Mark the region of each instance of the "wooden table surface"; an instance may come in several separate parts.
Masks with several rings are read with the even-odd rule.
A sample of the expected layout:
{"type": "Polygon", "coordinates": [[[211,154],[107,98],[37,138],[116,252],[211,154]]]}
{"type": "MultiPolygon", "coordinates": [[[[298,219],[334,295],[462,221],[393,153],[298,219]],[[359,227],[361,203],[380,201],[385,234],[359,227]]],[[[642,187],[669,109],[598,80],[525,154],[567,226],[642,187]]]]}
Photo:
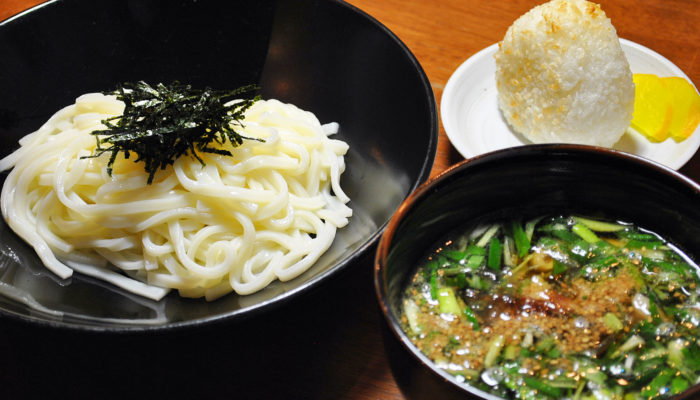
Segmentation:
{"type": "MultiPolygon", "coordinates": [[[[159,396],[209,398],[404,399],[385,357],[381,334],[382,319],[374,296],[370,255],[324,287],[247,324],[157,337],[129,336],[103,337],[67,332],[30,332],[23,325],[3,324],[0,329],[0,390],[4,393],[17,393],[19,398],[35,398],[37,394],[97,398],[133,397],[151,393],[159,396]]],[[[448,78],[463,61],[479,50],[501,40],[507,28],[516,18],[541,1],[532,0],[349,0],[353,4],[378,20],[396,34],[416,56],[431,82],[438,104],[448,78]]],[[[608,0],[600,2],[621,37],[637,42],[658,52],[676,64],[696,83],[700,83],[700,0],[608,0]]],[[[449,142],[441,126],[433,176],[462,159],[449,142]]],[[[39,2],[35,0],[0,0],[0,21],[39,2]]],[[[680,171],[700,183],[700,155],[696,156],[680,171]]]]}

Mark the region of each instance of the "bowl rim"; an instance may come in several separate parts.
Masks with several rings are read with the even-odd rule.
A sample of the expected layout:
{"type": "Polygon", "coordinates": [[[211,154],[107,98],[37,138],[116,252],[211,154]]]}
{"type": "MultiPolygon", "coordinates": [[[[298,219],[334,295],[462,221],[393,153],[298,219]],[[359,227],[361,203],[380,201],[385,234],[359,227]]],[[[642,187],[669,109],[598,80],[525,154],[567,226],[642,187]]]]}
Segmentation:
{"type": "MultiPolygon", "coordinates": [[[[388,224],[379,242],[375,255],[373,276],[375,291],[384,322],[393,336],[409,354],[433,375],[454,388],[486,400],[502,400],[502,398],[483,391],[467,383],[460,383],[451,375],[435,366],[433,362],[414,345],[403,330],[397,317],[389,303],[385,263],[396,231],[404,218],[423,197],[454,175],[485,163],[497,163],[500,159],[530,154],[536,154],[544,152],[558,152],[598,154],[611,158],[618,158],[627,162],[635,163],[644,168],[655,170],[671,180],[691,188],[700,198],[700,184],[671,168],[649,159],[633,154],[618,150],[595,146],[574,144],[531,144],[501,149],[481,154],[471,158],[462,160],[419,186],[401,205],[388,224]]],[[[696,383],[678,396],[683,399],[700,392],[700,383],[696,383]]]]}
{"type": "MultiPolygon", "coordinates": [[[[130,325],[126,324],[114,325],[87,324],[50,320],[7,311],[0,307],[0,318],[6,318],[37,327],[60,330],[114,334],[138,334],[156,332],[172,332],[192,329],[203,326],[211,327],[218,324],[243,321],[270,311],[311,291],[357,262],[376,245],[390,221],[391,216],[355,251],[303,284],[269,299],[244,308],[192,320],[171,322],[158,325],[130,325]]],[[[429,124],[427,151],[415,180],[409,188],[406,197],[428,180],[436,156],[439,132],[439,122],[436,98],[427,75],[417,58],[400,38],[386,26],[364,11],[355,6],[340,0],[331,0],[333,5],[344,9],[362,20],[369,23],[385,35],[389,41],[394,43],[400,52],[412,67],[419,80],[420,88],[428,106],[426,110],[429,124]]],[[[31,18],[36,12],[69,2],[68,0],[48,0],[0,21],[0,27],[24,18],[31,18]]],[[[238,296],[234,292],[229,295],[238,296]]]]}

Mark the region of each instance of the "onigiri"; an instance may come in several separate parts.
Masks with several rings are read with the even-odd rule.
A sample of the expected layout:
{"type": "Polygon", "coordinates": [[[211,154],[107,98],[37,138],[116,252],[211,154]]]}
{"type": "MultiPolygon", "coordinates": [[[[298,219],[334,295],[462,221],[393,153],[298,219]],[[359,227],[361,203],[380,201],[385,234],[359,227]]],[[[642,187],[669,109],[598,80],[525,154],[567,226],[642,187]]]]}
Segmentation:
{"type": "Polygon", "coordinates": [[[611,147],[620,139],[630,124],[634,107],[634,85],[631,70],[614,27],[599,5],[583,0],[553,0],[535,7],[520,17],[509,27],[495,55],[499,107],[508,124],[517,132],[533,143],[572,143],[611,147]]]}

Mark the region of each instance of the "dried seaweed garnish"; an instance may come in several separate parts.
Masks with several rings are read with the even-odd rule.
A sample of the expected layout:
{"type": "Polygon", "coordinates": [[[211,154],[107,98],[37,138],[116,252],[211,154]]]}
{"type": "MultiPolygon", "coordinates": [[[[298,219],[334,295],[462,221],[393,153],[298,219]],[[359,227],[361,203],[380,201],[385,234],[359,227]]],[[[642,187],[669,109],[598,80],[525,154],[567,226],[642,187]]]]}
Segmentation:
{"type": "Polygon", "coordinates": [[[114,95],[125,104],[124,114],[101,121],[108,129],[92,131],[97,139],[97,146],[93,155],[88,157],[97,157],[105,153],[110,153],[107,171],[111,177],[114,162],[120,151],[127,160],[133,152],[137,155],[135,162],[144,162],[150,185],[158,169],[165,169],[168,165],[172,165],[178,157],[189,154],[205,165],[196,152],[211,153],[232,156],[228,150],[209,146],[215,143],[221,145],[228,141],[235,147],[241,144],[244,139],[263,141],[262,139],[246,137],[236,132],[236,127],[241,127],[245,112],[261,96],[251,96],[258,88],[253,84],[233,90],[224,91],[207,88],[203,90],[194,89],[190,86],[175,82],[169,85],[159,84],[154,87],[142,81],[134,83],[125,83],[113,91],[104,93],[114,95]],[[235,99],[241,100],[230,104],[225,104],[235,99]]]}

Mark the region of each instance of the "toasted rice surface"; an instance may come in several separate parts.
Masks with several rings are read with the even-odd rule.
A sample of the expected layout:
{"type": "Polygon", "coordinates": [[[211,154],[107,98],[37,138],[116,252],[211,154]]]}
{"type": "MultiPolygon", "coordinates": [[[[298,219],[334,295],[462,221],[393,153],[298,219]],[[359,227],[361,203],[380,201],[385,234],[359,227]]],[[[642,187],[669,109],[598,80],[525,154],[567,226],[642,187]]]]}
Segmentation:
{"type": "Polygon", "coordinates": [[[622,50],[615,28],[599,5],[583,0],[553,0],[547,3],[537,6],[518,18],[508,30],[495,56],[499,107],[513,129],[534,143],[567,142],[611,147],[618,141],[630,124],[634,102],[634,85],[629,64],[622,50]]]}

